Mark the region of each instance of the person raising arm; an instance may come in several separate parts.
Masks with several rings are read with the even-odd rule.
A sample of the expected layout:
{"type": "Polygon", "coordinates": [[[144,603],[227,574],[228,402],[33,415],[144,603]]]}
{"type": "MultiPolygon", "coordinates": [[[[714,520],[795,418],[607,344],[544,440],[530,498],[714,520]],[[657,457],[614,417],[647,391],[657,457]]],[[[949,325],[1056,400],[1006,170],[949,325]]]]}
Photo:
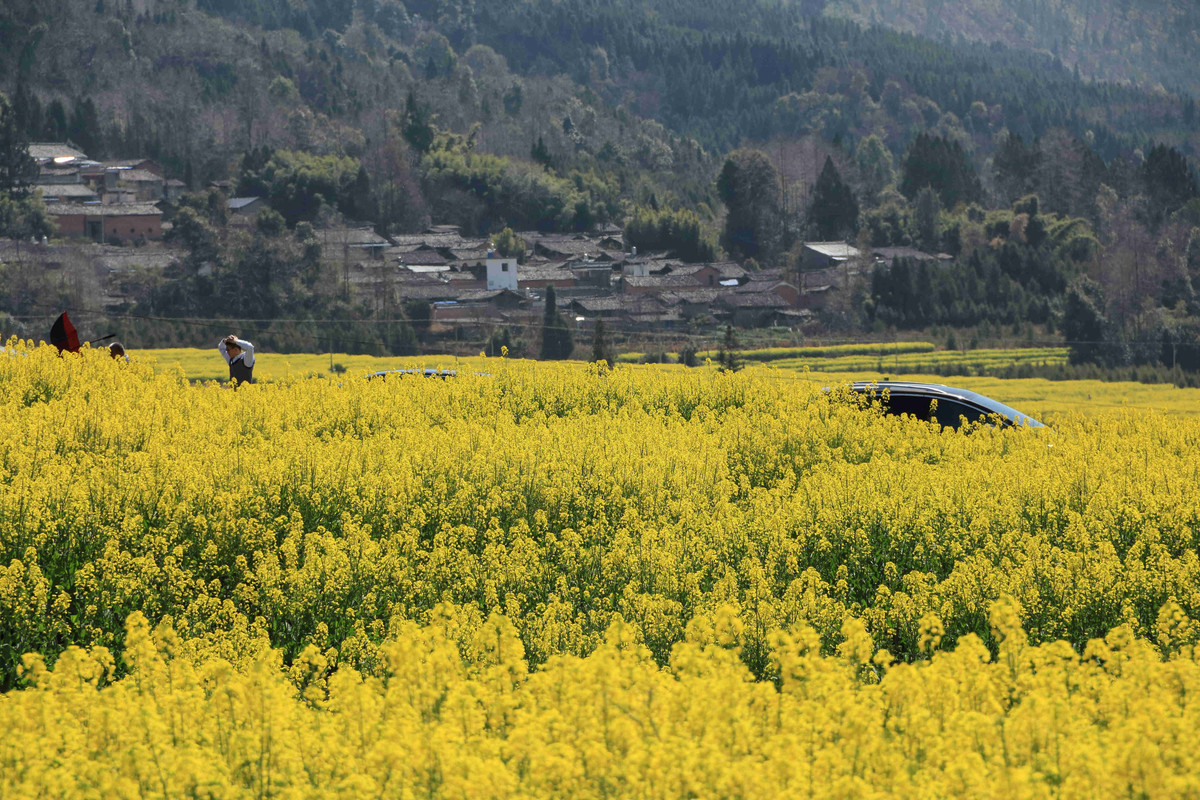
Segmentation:
{"type": "Polygon", "coordinates": [[[230,334],[221,340],[218,345],[218,349],[229,365],[230,375],[230,380],[235,382],[239,386],[243,383],[253,383],[253,370],[255,358],[253,343],[239,338],[234,334],[230,334]]]}

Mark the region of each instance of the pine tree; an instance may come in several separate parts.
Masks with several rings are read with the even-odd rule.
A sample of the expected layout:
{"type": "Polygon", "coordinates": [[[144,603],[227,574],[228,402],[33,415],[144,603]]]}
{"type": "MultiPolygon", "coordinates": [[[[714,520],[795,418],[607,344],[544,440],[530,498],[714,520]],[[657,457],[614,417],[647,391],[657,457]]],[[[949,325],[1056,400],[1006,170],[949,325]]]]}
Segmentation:
{"type": "Polygon", "coordinates": [[[547,147],[544,142],[543,137],[539,135],[537,141],[531,148],[531,159],[537,163],[541,164],[548,167],[552,165],[552,160],[547,147]]]}
{"type": "Polygon", "coordinates": [[[727,325],[723,342],[719,352],[718,362],[720,371],[725,372],[735,372],[741,369],[742,365],[738,353],[740,347],[734,330],[731,325],[727,325]]]}
{"type": "Polygon", "coordinates": [[[918,135],[909,149],[904,163],[904,176],[899,189],[906,197],[913,199],[921,189],[927,186],[932,187],[938,194],[944,207],[952,208],[961,203],[968,203],[979,199],[982,193],[980,182],[973,165],[958,142],[924,133],[918,135]]]}
{"type": "Polygon", "coordinates": [[[941,209],[937,193],[931,187],[925,186],[918,192],[915,202],[914,221],[920,246],[924,249],[936,252],[938,248],[938,215],[941,209]]]}
{"type": "Polygon", "coordinates": [[[859,209],[851,190],[843,181],[831,158],[827,156],[823,167],[814,188],[810,217],[819,238],[826,241],[851,237],[857,228],[859,209]]]}
{"type": "Polygon", "coordinates": [[[24,132],[19,125],[15,112],[6,95],[0,92],[0,192],[19,198],[25,196],[29,186],[37,176],[38,167],[28,153],[28,142],[24,132]]]}
{"type": "Polygon", "coordinates": [[[607,341],[604,325],[602,320],[597,320],[593,336],[592,363],[604,362],[609,369],[612,370],[614,360],[607,341]]]}
{"type": "Polygon", "coordinates": [[[562,316],[557,310],[555,289],[550,285],[547,289],[543,326],[542,344],[540,356],[541,360],[560,360],[569,358],[574,348],[573,338],[570,330],[562,316]]]}
{"type": "Polygon", "coordinates": [[[761,259],[773,255],[779,246],[782,229],[782,213],[779,200],[778,173],[766,154],[758,150],[742,149],[731,153],[727,158],[717,181],[718,192],[727,209],[723,246],[730,252],[741,257],[761,259]]]}

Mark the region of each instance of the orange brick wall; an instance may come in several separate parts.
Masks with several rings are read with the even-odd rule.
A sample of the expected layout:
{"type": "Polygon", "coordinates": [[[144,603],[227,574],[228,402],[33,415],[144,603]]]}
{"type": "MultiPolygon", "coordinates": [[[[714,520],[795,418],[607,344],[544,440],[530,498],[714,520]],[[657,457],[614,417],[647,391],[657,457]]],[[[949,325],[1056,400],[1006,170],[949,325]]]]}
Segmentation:
{"type": "MultiPolygon", "coordinates": [[[[148,239],[157,239],[162,237],[161,217],[150,215],[139,215],[137,216],[103,217],[103,229],[106,240],[118,239],[122,241],[127,241],[143,236],[148,239]]],[[[54,219],[57,224],[59,235],[67,237],[85,237],[87,229],[85,219],[97,220],[97,217],[86,218],[82,215],[66,214],[64,215],[55,215],[54,219]]]]}

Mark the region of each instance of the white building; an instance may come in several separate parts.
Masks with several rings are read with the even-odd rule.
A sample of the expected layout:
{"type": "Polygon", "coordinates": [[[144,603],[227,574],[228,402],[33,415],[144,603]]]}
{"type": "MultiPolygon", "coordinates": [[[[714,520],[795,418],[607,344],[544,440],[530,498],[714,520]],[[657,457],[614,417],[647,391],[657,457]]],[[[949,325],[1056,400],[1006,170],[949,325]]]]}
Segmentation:
{"type": "Polygon", "coordinates": [[[500,257],[496,251],[489,249],[486,261],[486,277],[488,290],[506,290],[517,291],[518,287],[517,270],[517,259],[500,257]]]}

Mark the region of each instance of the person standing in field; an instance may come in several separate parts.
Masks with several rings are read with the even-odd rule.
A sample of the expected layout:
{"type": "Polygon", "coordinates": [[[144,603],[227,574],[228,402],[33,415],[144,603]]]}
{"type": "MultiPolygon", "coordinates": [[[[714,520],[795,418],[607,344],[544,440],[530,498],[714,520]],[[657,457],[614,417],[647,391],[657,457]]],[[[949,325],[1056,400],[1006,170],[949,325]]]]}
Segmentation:
{"type": "Polygon", "coordinates": [[[218,345],[218,349],[229,365],[230,380],[235,381],[237,386],[246,383],[253,383],[252,373],[255,359],[254,346],[249,342],[239,338],[234,334],[230,334],[221,340],[218,345]]]}

